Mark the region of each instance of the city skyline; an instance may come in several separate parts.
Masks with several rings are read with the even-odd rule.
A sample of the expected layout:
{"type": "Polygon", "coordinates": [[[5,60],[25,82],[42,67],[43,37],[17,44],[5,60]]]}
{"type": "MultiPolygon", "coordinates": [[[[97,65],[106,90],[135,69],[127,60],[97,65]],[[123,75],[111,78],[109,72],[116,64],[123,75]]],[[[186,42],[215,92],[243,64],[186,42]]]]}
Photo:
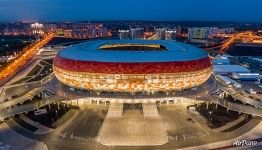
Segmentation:
{"type": "Polygon", "coordinates": [[[134,0],[128,0],[121,2],[117,0],[101,1],[85,1],[85,2],[77,0],[73,1],[65,0],[63,1],[59,0],[55,1],[47,0],[41,0],[37,1],[29,0],[22,1],[14,0],[0,0],[0,21],[76,21],[93,20],[97,21],[102,20],[137,20],[160,21],[215,21],[258,22],[262,22],[262,16],[256,14],[262,14],[262,10],[260,8],[262,2],[258,0],[253,0],[248,2],[243,0],[233,0],[229,1],[225,0],[216,1],[200,0],[202,1],[186,0],[180,0],[176,1],[168,0],[164,2],[159,0],[146,0],[142,1],[134,0]]]}

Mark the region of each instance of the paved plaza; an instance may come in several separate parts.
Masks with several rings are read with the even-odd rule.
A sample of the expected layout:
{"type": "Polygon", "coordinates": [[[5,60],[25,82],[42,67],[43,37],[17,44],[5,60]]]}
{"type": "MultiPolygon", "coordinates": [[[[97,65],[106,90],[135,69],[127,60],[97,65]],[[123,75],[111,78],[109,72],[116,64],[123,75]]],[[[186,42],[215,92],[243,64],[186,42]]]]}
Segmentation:
{"type": "Polygon", "coordinates": [[[73,139],[78,139],[87,141],[90,140],[95,140],[97,137],[100,129],[103,123],[105,117],[107,113],[107,107],[103,106],[99,107],[94,106],[90,107],[86,107],[82,109],[80,112],[70,124],[62,131],[61,135],[73,139]]]}
{"type": "Polygon", "coordinates": [[[169,141],[173,143],[183,142],[189,140],[195,139],[199,137],[201,137],[208,136],[212,131],[208,128],[206,128],[197,123],[189,114],[187,110],[187,104],[179,103],[178,104],[170,105],[171,106],[163,105],[158,107],[159,113],[162,120],[165,125],[166,128],[169,136],[169,141]]]}
{"type": "MultiPolygon", "coordinates": [[[[161,145],[165,144],[168,140],[167,134],[163,124],[162,123],[161,119],[157,116],[145,116],[142,109],[135,109],[133,110],[124,110],[123,115],[122,117],[114,117],[118,115],[111,116],[113,115],[111,115],[107,116],[101,129],[98,140],[101,144],[109,146],[144,146],[161,145]]],[[[155,108],[156,110],[156,106],[155,104],[155,108]]]]}

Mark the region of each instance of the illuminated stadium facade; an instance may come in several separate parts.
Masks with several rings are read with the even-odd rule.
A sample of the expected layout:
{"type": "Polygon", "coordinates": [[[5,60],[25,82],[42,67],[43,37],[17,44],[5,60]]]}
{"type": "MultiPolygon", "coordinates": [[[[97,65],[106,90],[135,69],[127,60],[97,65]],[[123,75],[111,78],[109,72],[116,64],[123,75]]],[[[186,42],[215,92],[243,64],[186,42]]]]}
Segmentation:
{"type": "Polygon", "coordinates": [[[54,73],[58,80],[67,85],[79,89],[84,89],[94,91],[123,92],[134,93],[138,92],[147,93],[162,92],[180,90],[195,87],[205,82],[210,76],[212,72],[212,65],[207,53],[200,49],[183,43],[171,41],[156,41],[134,40],[99,40],[83,43],[63,50],[55,57],[53,65],[54,73]]]}

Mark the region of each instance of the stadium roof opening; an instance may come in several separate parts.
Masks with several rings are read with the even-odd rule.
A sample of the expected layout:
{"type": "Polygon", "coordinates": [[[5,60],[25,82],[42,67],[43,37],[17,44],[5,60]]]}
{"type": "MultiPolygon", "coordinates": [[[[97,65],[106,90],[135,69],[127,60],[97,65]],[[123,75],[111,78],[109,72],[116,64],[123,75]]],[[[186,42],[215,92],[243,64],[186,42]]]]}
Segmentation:
{"type": "Polygon", "coordinates": [[[99,47],[98,50],[111,50],[128,51],[159,51],[166,50],[168,49],[164,46],[159,44],[136,44],[129,43],[125,44],[106,44],[99,47]]]}

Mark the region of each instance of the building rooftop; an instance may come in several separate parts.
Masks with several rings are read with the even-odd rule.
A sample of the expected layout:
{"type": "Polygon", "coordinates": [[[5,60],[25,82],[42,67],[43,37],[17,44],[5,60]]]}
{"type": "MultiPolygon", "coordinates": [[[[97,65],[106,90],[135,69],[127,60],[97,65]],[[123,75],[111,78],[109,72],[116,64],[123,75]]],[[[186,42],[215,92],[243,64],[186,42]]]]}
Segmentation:
{"type": "Polygon", "coordinates": [[[230,63],[229,59],[213,59],[212,61],[214,65],[230,65],[230,63]]]}
{"type": "Polygon", "coordinates": [[[64,58],[75,60],[87,61],[106,62],[166,62],[185,61],[196,60],[208,57],[208,53],[199,48],[186,44],[180,42],[172,41],[166,41],[156,40],[152,41],[148,40],[97,40],[83,43],[78,45],[67,48],[59,52],[59,55],[64,58]],[[160,46],[163,50],[155,49],[154,50],[154,46],[160,46]],[[141,47],[147,47],[144,51],[141,47]],[[148,50],[148,47],[153,47],[152,49],[148,50]],[[108,45],[112,45],[112,50],[108,45]],[[106,47],[106,49],[102,48],[100,47],[106,47]]]}
{"type": "Polygon", "coordinates": [[[214,65],[213,68],[213,72],[215,73],[219,73],[217,74],[222,73],[247,73],[251,72],[250,70],[242,66],[238,65],[214,65]]]}

